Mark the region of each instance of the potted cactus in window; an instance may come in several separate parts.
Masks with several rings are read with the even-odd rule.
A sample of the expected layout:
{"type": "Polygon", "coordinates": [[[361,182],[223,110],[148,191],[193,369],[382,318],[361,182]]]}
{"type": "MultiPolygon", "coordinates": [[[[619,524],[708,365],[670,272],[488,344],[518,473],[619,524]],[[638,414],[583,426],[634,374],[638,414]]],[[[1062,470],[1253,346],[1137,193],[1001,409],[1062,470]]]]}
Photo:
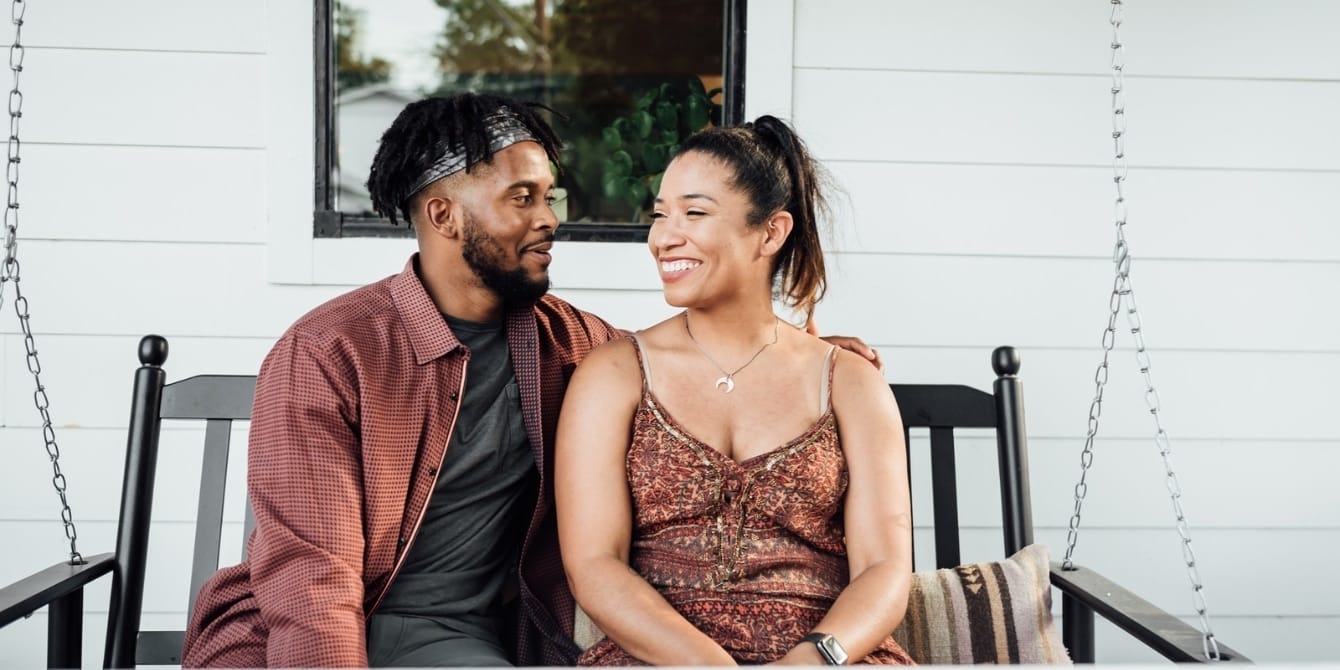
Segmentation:
{"type": "Polygon", "coordinates": [[[707,91],[698,77],[692,77],[681,83],[666,82],[640,96],[632,112],[617,119],[602,130],[602,144],[607,153],[601,183],[603,195],[608,199],[623,202],[633,209],[632,221],[646,223],[654,195],[658,190],[665,169],[683,139],[710,124],[721,124],[722,105],[712,100],[721,93],[720,87],[707,91]]]}

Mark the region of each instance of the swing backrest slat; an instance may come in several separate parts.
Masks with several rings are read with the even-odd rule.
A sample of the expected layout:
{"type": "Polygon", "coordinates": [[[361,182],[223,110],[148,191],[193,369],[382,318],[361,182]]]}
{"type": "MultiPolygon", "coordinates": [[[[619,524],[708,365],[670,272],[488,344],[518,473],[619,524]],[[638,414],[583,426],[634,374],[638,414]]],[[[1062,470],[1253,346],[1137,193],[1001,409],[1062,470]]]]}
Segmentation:
{"type": "Polygon", "coordinates": [[[997,366],[993,393],[962,385],[891,385],[904,424],[910,474],[914,431],[927,430],[930,438],[930,458],[936,569],[949,568],[961,564],[959,502],[954,431],[966,429],[995,429],[1002,503],[1002,524],[1005,557],[1032,543],[1032,524],[1027,471],[1027,451],[1020,383],[1015,374],[1018,368],[1017,354],[1010,347],[1000,347],[992,358],[1013,365],[997,366]]]}
{"type": "MultiPolygon", "coordinates": [[[[141,490],[124,510],[120,533],[124,536],[141,537],[146,544],[151,519],[153,471],[156,465],[158,431],[163,420],[197,420],[206,422],[200,482],[198,508],[187,611],[192,611],[200,587],[219,567],[229,457],[234,421],[249,421],[255,386],[255,376],[227,375],[201,375],[166,384],[160,368],[155,370],[158,374],[142,375],[152,388],[136,395],[131,421],[145,423],[145,430],[131,430],[130,452],[148,461],[147,478],[141,478],[141,490]],[[157,412],[152,411],[155,397],[159,398],[157,412]]],[[[138,616],[116,616],[109,626],[107,656],[110,667],[129,667],[131,657],[137,665],[179,665],[185,631],[138,631],[138,616]]],[[[133,602],[141,602],[145,579],[145,561],[126,561],[120,567],[119,586],[133,602]]],[[[242,546],[255,523],[248,504],[242,546]]],[[[146,362],[142,369],[159,367],[146,362]]]]}

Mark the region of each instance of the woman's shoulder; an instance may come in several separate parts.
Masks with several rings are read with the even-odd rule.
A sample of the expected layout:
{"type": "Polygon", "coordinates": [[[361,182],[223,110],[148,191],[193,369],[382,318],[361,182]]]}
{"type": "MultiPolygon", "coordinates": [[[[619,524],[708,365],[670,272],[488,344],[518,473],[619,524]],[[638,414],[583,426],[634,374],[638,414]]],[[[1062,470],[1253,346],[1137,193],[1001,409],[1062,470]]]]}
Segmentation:
{"type": "Polygon", "coordinates": [[[628,362],[637,363],[637,352],[635,343],[632,335],[626,335],[603,343],[594,348],[579,365],[578,370],[607,369],[619,369],[626,366],[628,362]]]}
{"type": "Polygon", "coordinates": [[[630,407],[640,399],[642,385],[638,359],[631,336],[624,336],[597,346],[578,366],[567,383],[567,398],[598,398],[609,407],[628,403],[630,407]]]}
{"type": "Polygon", "coordinates": [[[841,392],[870,393],[880,390],[889,391],[888,383],[883,372],[868,360],[857,353],[836,347],[833,356],[833,377],[834,399],[838,400],[841,392]]]}

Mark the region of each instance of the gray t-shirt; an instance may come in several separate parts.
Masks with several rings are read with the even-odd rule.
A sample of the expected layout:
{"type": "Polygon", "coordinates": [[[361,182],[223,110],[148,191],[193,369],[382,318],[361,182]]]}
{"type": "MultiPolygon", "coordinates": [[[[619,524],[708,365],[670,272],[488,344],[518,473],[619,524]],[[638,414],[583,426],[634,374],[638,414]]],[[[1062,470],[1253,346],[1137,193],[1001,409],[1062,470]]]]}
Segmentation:
{"type": "Polygon", "coordinates": [[[518,389],[503,322],[482,324],[447,317],[448,325],[470,352],[463,396],[444,460],[421,526],[402,567],[369,625],[369,658],[393,662],[398,653],[386,646],[404,647],[404,623],[390,626],[391,635],[377,635],[375,631],[388,629],[388,621],[374,621],[383,615],[431,619],[446,630],[500,645],[505,586],[513,574],[529,510],[524,503],[531,500],[535,463],[525,432],[518,389]]]}

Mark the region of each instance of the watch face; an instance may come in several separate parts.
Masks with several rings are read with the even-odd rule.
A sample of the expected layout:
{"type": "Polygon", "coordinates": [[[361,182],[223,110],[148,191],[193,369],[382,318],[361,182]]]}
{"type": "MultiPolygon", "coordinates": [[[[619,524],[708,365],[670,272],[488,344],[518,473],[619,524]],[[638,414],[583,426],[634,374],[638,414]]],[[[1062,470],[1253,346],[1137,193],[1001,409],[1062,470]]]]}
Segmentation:
{"type": "Polygon", "coordinates": [[[834,636],[830,635],[826,635],[821,639],[815,642],[827,662],[831,665],[844,665],[848,656],[844,649],[834,636]]]}

